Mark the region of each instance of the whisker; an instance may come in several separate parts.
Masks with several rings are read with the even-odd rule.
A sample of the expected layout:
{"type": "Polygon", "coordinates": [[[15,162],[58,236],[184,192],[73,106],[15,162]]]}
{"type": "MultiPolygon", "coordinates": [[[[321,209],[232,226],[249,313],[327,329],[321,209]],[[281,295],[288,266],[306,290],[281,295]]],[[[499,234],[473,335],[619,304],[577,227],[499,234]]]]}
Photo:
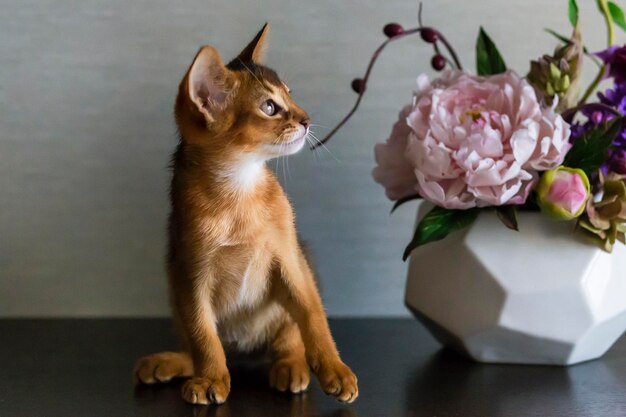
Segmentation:
{"type": "Polygon", "coordinates": [[[287,176],[291,181],[291,176],[289,166],[289,157],[287,156],[285,156],[286,166],[287,172],[287,176]]]}
{"type": "MultiPolygon", "coordinates": [[[[287,183],[287,173],[285,165],[286,156],[284,155],[282,155],[281,160],[282,158],[283,170],[283,180],[286,185],[287,183]]],[[[283,154],[283,150],[284,144],[281,144],[280,147],[280,153],[283,154]]]]}
{"type": "Polygon", "coordinates": [[[322,147],[327,151],[336,162],[341,163],[339,159],[335,157],[333,153],[328,149],[326,145],[322,142],[314,135],[312,131],[309,130],[308,136],[309,135],[322,147]]]}
{"type": "Polygon", "coordinates": [[[281,167],[282,167],[281,162],[280,155],[276,160],[276,174],[278,179],[282,178],[281,177],[282,170],[281,167]]]}
{"type": "MultiPolygon", "coordinates": [[[[308,145],[312,148],[315,144],[309,136],[308,133],[306,136],[305,134],[305,139],[308,145]]],[[[319,162],[319,158],[320,158],[318,154],[318,149],[316,148],[317,149],[313,149],[314,150],[313,155],[314,153],[314,160],[317,162],[315,163],[319,162]]]]}
{"type": "Polygon", "coordinates": [[[330,127],[328,126],[317,124],[311,123],[310,126],[313,127],[319,127],[327,129],[330,129],[330,127]]]}

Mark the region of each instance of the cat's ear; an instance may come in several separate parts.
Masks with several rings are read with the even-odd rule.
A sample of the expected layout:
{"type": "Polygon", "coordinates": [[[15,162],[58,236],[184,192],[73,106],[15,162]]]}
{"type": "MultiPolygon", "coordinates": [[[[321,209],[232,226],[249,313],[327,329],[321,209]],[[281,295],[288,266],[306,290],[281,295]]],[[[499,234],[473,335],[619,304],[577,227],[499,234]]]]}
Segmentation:
{"type": "Polygon", "coordinates": [[[234,81],[232,75],[223,63],[217,50],[210,46],[204,46],[198,52],[190,68],[188,75],[188,89],[189,97],[208,122],[214,122],[216,117],[226,106],[230,95],[234,87],[234,81]]]}
{"type": "Polygon", "coordinates": [[[244,62],[252,62],[257,64],[261,64],[263,60],[264,51],[265,43],[269,29],[269,23],[265,23],[261,30],[257,34],[253,39],[244,49],[236,58],[244,62]]]}

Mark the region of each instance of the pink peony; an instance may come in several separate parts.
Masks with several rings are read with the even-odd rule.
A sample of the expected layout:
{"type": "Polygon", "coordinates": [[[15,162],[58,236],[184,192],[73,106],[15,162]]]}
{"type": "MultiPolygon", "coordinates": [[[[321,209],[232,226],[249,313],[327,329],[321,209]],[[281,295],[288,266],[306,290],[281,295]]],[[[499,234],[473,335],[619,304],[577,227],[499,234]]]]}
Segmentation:
{"type": "Polygon", "coordinates": [[[411,129],[406,122],[406,118],[411,111],[411,106],[405,106],[403,110],[399,113],[399,118],[393,126],[391,134],[386,144],[379,144],[375,145],[375,157],[377,166],[373,171],[373,176],[376,181],[384,185],[387,197],[391,200],[397,200],[401,198],[412,194],[416,194],[416,186],[417,182],[413,168],[403,156],[407,147],[408,139],[411,129]]]}
{"type": "Polygon", "coordinates": [[[531,85],[512,71],[488,77],[473,76],[457,71],[448,71],[431,83],[425,74],[418,77],[418,88],[412,108],[406,118],[409,133],[397,122],[387,143],[376,146],[375,152],[378,165],[374,171],[374,178],[386,188],[388,197],[394,199],[417,192],[426,199],[440,206],[455,209],[513,204],[523,204],[538,178],[537,172],[552,169],[561,164],[569,147],[570,126],[551,108],[542,108],[531,85]],[[406,175],[410,168],[413,172],[413,178],[406,175]]]}

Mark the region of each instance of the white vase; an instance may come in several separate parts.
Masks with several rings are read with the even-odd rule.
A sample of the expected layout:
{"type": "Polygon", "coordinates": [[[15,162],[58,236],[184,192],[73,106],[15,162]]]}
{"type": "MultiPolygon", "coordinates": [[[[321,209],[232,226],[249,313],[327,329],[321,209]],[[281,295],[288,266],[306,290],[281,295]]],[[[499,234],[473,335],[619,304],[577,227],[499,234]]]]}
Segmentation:
{"type": "MultiPolygon", "coordinates": [[[[476,222],[467,229],[453,233],[443,240],[420,247],[413,251],[410,260],[405,300],[408,307],[442,344],[481,362],[535,364],[568,365],[597,358],[604,354],[626,329],[626,246],[617,242],[611,255],[587,241],[571,222],[554,221],[538,213],[518,213],[519,232],[512,231],[503,226],[494,213],[480,213],[476,222]]],[[[418,219],[431,207],[422,205],[418,219]]]]}

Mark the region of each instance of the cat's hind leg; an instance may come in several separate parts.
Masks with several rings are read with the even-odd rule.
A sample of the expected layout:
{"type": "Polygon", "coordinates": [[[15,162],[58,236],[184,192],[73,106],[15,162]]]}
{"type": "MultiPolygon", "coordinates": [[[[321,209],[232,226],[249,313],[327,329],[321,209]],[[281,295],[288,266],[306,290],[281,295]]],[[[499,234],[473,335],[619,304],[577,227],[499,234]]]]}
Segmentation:
{"type": "Polygon", "coordinates": [[[141,358],[137,361],[134,372],[135,382],[146,384],[164,383],[176,378],[187,378],[193,376],[193,363],[190,355],[186,352],[162,352],[149,355],[141,358]]]}
{"type": "Polygon", "coordinates": [[[274,338],[271,342],[272,365],[270,369],[270,386],[282,392],[289,391],[293,393],[298,393],[303,392],[307,389],[310,382],[309,369],[306,358],[304,345],[298,328],[295,322],[285,314],[284,322],[277,331],[274,338]]]}

